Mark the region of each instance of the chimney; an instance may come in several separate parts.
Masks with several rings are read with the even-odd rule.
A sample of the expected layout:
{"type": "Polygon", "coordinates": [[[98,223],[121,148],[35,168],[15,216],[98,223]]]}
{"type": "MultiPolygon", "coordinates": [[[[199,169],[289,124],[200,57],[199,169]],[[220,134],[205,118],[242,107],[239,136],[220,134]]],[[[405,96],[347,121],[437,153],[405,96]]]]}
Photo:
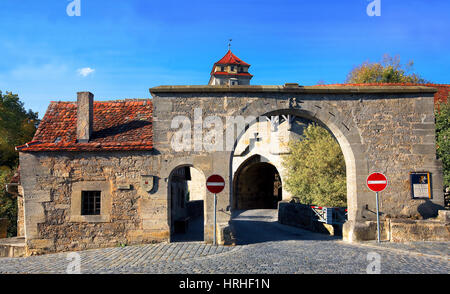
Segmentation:
{"type": "Polygon", "coordinates": [[[77,142],[84,143],[89,142],[89,140],[93,131],[93,99],[94,95],[89,92],[77,92],[77,128],[76,132],[77,136],[77,142]]]}

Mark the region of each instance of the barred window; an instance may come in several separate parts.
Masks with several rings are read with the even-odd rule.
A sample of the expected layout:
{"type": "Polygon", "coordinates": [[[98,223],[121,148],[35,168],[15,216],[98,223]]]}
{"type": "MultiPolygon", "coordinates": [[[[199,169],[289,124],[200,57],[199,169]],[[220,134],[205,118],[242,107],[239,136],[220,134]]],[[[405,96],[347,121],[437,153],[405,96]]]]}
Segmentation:
{"type": "Polygon", "coordinates": [[[82,210],[81,214],[84,215],[100,215],[101,195],[101,191],[82,191],[82,210]]]}

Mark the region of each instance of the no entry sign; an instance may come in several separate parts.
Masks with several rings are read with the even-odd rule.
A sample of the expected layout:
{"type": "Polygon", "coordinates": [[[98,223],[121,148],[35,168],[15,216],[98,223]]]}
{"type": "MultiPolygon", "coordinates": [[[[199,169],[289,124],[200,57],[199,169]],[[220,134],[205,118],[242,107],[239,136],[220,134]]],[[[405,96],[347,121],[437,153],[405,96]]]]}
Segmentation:
{"type": "Polygon", "coordinates": [[[207,179],[206,184],[207,190],[214,194],[214,217],[213,238],[213,244],[216,245],[216,237],[217,223],[216,216],[217,196],[216,194],[221,192],[224,188],[225,184],[224,178],[219,175],[214,174],[216,175],[212,175],[207,179]]]}
{"type": "Polygon", "coordinates": [[[381,173],[377,173],[377,172],[369,175],[367,179],[367,185],[369,189],[375,192],[378,192],[383,191],[386,187],[388,182],[386,176],[381,173]]]}
{"type": "Polygon", "coordinates": [[[386,187],[388,182],[386,177],[384,174],[375,172],[375,173],[370,174],[367,178],[366,182],[369,189],[375,192],[376,192],[376,203],[377,225],[377,240],[379,244],[380,242],[380,228],[379,207],[379,201],[378,192],[383,191],[386,187]]]}
{"type": "Polygon", "coordinates": [[[224,178],[219,175],[212,175],[207,179],[206,184],[206,186],[209,192],[214,193],[214,194],[219,193],[224,189],[225,183],[224,178]]]}

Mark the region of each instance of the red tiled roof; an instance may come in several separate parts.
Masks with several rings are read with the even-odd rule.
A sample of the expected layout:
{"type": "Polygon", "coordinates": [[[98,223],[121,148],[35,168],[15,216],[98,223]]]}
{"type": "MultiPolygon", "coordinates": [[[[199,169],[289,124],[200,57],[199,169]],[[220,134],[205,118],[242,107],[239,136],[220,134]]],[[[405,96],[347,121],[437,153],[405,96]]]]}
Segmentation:
{"type": "Polygon", "coordinates": [[[251,74],[247,72],[237,73],[220,72],[215,72],[212,74],[217,75],[230,75],[237,76],[235,75],[240,76],[248,76],[252,77],[254,75],[251,75],[251,74]]]}
{"type": "Polygon", "coordinates": [[[316,85],[319,86],[422,86],[435,88],[439,91],[435,92],[434,99],[435,104],[442,103],[446,103],[450,98],[450,84],[441,84],[427,83],[423,84],[415,83],[352,83],[344,84],[336,84],[316,85]]]}
{"type": "MultiPolygon", "coordinates": [[[[231,50],[228,50],[228,51],[224,57],[220,60],[214,64],[210,75],[215,74],[218,72],[214,72],[216,66],[219,65],[241,65],[250,67],[250,64],[244,62],[232,53],[231,50]]],[[[249,74],[248,74],[248,75],[252,76],[249,74]]]]}
{"type": "Polygon", "coordinates": [[[228,51],[224,57],[222,59],[215,63],[215,65],[226,65],[230,64],[239,65],[249,66],[251,65],[245,62],[244,62],[232,53],[231,50],[228,50],[228,51]]]}
{"type": "Polygon", "coordinates": [[[16,147],[17,150],[22,152],[47,151],[107,151],[130,150],[152,150],[153,146],[152,137],[153,137],[152,126],[152,101],[148,99],[128,99],[124,100],[101,102],[94,102],[94,114],[93,131],[90,139],[88,143],[78,143],[76,139],[77,111],[77,107],[75,102],[52,102],[48,108],[46,113],[39,126],[32,141],[24,145],[16,147]]]}

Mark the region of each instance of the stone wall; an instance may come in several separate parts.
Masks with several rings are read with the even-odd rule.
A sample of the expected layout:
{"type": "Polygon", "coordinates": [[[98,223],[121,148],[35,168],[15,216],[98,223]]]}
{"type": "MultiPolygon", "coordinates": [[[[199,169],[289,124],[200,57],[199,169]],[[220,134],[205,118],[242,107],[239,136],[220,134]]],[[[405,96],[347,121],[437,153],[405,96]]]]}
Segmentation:
{"type": "Polygon", "coordinates": [[[189,199],[190,201],[203,200],[206,192],[206,179],[204,175],[201,172],[194,168],[190,168],[191,178],[188,182],[189,195],[189,199]]]}
{"type": "Polygon", "coordinates": [[[315,215],[310,206],[298,203],[280,202],[278,204],[278,221],[279,223],[304,229],[315,232],[333,235],[342,235],[342,230],[341,226],[337,225],[331,225],[327,224],[317,221],[315,215]]]}
{"type": "MultiPolygon", "coordinates": [[[[380,236],[382,241],[402,242],[417,241],[450,241],[450,211],[440,210],[438,217],[431,219],[423,220],[401,219],[385,219],[380,222],[380,236]]],[[[344,233],[342,232],[342,226],[325,224],[314,220],[315,218],[314,213],[308,205],[296,203],[279,202],[278,211],[278,219],[279,223],[321,233],[333,235],[342,235],[347,238],[350,232],[346,229],[349,225],[345,225],[344,233]]],[[[366,221],[357,223],[356,229],[351,230],[351,233],[358,232],[360,241],[369,240],[373,240],[377,238],[377,224],[373,221],[366,221]]]]}
{"type": "MultiPolygon", "coordinates": [[[[204,122],[195,121],[194,110],[199,108],[204,117],[215,114],[225,126],[227,116],[252,116],[289,114],[318,122],[328,128],[337,139],[342,149],[346,163],[347,175],[348,222],[347,231],[361,224],[375,220],[375,195],[366,187],[366,179],[369,174],[376,171],[384,173],[389,178],[389,184],[385,191],[380,193],[380,208],[383,218],[389,217],[410,219],[435,217],[444,204],[442,185],[442,163],[436,159],[433,90],[425,87],[309,87],[255,86],[238,87],[178,86],[163,86],[150,89],[154,99],[154,131],[155,145],[167,164],[163,167],[170,170],[179,165],[190,164],[202,171],[206,178],[213,173],[221,174],[226,180],[225,189],[218,198],[218,222],[227,223],[230,218],[230,204],[233,200],[232,190],[233,172],[236,168],[232,166],[233,150],[207,152],[203,149],[175,152],[170,144],[172,137],[179,129],[170,127],[175,116],[184,116],[188,118],[194,131],[204,122]],[[409,180],[409,172],[429,171],[432,175],[432,199],[425,200],[411,199],[409,180]]],[[[206,224],[209,228],[212,223],[212,204],[211,197],[206,197],[206,224]]],[[[356,231],[347,235],[350,241],[360,240],[364,234],[359,227],[356,231]]],[[[205,240],[211,240],[210,232],[205,228],[205,240]]],[[[203,127],[203,136],[211,130],[203,127]]],[[[222,138],[227,138],[225,129],[222,138]]]]}
{"type": "Polygon", "coordinates": [[[25,203],[25,234],[30,254],[55,251],[78,250],[92,248],[116,246],[120,244],[133,244],[165,240],[169,239],[169,229],[167,221],[167,199],[142,190],[141,175],[156,175],[159,168],[159,161],[149,152],[135,152],[131,153],[117,152],[91,153],[54,153],[20,153],[21,176],[25,203]],[[100,216],[80,216],[79,192],[84,189],[102,189],[102,210],[100,216]]]}
{"type": "Polygon", "coordinates": [[[390,240],[394,242],[417,241],[450,241],[450,211],[446,210],[439,210],[438,216],[435,218],[423,220],[388,219],[390,240]]]}
{"type": "Polygon", "coordinates": [[[22,237],[25,235],[24,222],[24,207],[23,190],[22,186],[19,186],[19,191],[17,199],[17,206],[18,204],[17,213],[17,235],[18,237],[22,237]]]}

